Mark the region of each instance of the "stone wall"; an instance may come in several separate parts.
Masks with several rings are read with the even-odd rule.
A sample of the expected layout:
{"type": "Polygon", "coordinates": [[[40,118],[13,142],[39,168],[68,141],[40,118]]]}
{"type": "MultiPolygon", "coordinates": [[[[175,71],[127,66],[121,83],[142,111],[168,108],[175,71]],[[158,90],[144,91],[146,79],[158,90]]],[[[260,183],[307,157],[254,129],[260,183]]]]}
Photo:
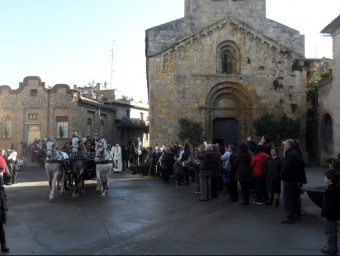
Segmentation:
{"type": "Polygon", "coordinates": [[[101,108],[101,118],[104,122],[103,136],[107,138],[109,144],[112,140],[112,132],[114,120],[115,109],[89,100],[79,98],[76,90],[70,90],[69,85],[56,85],[50,89],[45,88],[45,83],[43,83],[39,77],[26,77],[17,90],[13,90],[8,86],[0,86],[0,116],[1,120],[0,141],[0,148],[11,148],[12,144],[21,157],[23,150],[22,146],[24,142],[27,146],[34,141],[29,141],[29,130],[33,127],[40,136],[37,140],[49,137],[57,137],[58,133],[58,128],[56,124],[56,117],[61,116],[68,118],[68,134],[66,134],[65,139],[58,140],[60,147],[71,137],[73,132],[80,132],[83,136],[87,135],[88,128],[87,119],[92,117],[93,123],[93,132],[99,125],[100,121],[97,109],[101,108]],[[4,120],[10,120],[11,124],[11,137],[4,138],[2,126],[4,120]]]}

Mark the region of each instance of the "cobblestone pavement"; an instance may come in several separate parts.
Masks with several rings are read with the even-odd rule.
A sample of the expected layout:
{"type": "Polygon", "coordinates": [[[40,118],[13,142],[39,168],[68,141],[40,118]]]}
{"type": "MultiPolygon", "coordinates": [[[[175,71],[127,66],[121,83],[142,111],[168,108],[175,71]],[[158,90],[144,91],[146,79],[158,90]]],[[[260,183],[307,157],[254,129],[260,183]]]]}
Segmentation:
{"type": "MultiPolygon", "coordinates": [[[[178,254],[183,255],[223,255],[244,255],[248,254],[265,255],[312,255],[319,254],[325,240],[320,210],[304,193],[303,198],[303,220],[293,225],[283,225],[279,223],[286,218],[282,202],[279,208],[257,205],[243,206],[229,201],[226,193],[220,193],[218,198],[206,202],[198,201],[199,195],[195,194],[195,183],[188,186],[176,187],[174,183],[163,183],[159,178],[135,175],[129,171],[111,174],[109,194],[104,200],[95,192],[95,181],[87,181],[85,193],[77,199],[72,199],[70,190],[64,195],[57,195],[54,203],[48,202],[48,186],[45,171],[37,168],[27,168],[19,173],[18,184],[6,187],[10,210],[8,214],[9,220],[5,227],[8,245],[10,249],[9,255],[170,255],[178,254]]],[[[307,168],[308,186],[323,186],[323,168],[307,168]]]]}

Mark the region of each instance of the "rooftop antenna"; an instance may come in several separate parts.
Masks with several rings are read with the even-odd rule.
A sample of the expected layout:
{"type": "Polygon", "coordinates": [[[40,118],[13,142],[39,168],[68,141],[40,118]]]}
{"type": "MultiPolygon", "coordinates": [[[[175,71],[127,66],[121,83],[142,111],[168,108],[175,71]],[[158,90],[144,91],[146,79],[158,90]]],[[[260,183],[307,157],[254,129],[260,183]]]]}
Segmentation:
{"type": "Polygon", "coordinates": [[[112,56],[111,61],[111,76],[110,89],[114,88],[112,87],[113,79],[113,71],[114,73],[113,68],[114,52],[114,46],[115,40],[113,40],[113,42],[111,52],[111,58],[112,56]]]}

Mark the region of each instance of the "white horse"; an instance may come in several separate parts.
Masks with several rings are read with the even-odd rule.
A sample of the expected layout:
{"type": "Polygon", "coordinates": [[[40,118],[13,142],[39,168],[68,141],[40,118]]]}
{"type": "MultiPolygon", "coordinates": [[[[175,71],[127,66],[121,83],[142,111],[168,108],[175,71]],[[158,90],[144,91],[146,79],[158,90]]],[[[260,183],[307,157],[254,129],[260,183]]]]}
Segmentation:
{"type": "Polygon", "coordinates": [[[71,152],[70,162],[75,179],[75,188],[72,197],[75,198],[79,197],[79,187],[80,181],[82,184],[82,190],[84,193],[84,179],[83,175],[86,169],[87,162],[87,158],[86,157],[87,151],[80,135],[79,134],[75,134],[71,140],[72,146],[72,154],[71,152]]]}
{"type": "Polygon", "coordinates": [[[108,179],[110,174],[113,167],[113,157],[112,153],[108,150],[106,140],[102,137],[96,144],[96,157],[95,155],[96,169],[97,188],[96,190],[100,193],[102,198],[105,198],[106,194],[106,190],[108,189],[108,179]]]}
{"type": "MultiPolygon", "coordinates": [[[[58,177],[60,173],[62,168],[61,168],[69,158],[69,157],[66,153],[59,150],[59,146],[54,138],[49,138],[46,142],[46,153],[45,168],[49,183],[50,190],[49,199],[50,202],[54,201],[54,194],[57,183],[58,177]]],[[[61,173],[62,181],[61,183],[62,185],[60,193],[63,194],[65,190],[64,184],[65,174],[64,172],[61,173]]]]}

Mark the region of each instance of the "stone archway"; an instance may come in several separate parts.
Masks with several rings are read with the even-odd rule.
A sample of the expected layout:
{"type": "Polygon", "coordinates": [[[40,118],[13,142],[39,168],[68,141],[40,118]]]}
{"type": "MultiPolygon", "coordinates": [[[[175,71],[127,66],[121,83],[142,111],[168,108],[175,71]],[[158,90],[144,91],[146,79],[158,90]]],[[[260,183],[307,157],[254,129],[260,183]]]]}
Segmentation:
{"type": "Polygon", "coordinates": [[[41,139],[41,130],[40,125],[28,125],[28,134],[27,136],[28,140],[28,144],[32,143],[35,139],[41,139]]]}
{"type": "Polygon", "coordinates": [[[226,82],[224,83],[218,84],[211,89],[206,98],[205,121],[205,129],[207,137],[210,138],[214,142],[218,142],[225,145],[235,143],[238,145],[246,139],[253,131],[252,122],[253,124],[254,111],[259,105],[259,101],[256,92],[238,83],[226,82]]]}

